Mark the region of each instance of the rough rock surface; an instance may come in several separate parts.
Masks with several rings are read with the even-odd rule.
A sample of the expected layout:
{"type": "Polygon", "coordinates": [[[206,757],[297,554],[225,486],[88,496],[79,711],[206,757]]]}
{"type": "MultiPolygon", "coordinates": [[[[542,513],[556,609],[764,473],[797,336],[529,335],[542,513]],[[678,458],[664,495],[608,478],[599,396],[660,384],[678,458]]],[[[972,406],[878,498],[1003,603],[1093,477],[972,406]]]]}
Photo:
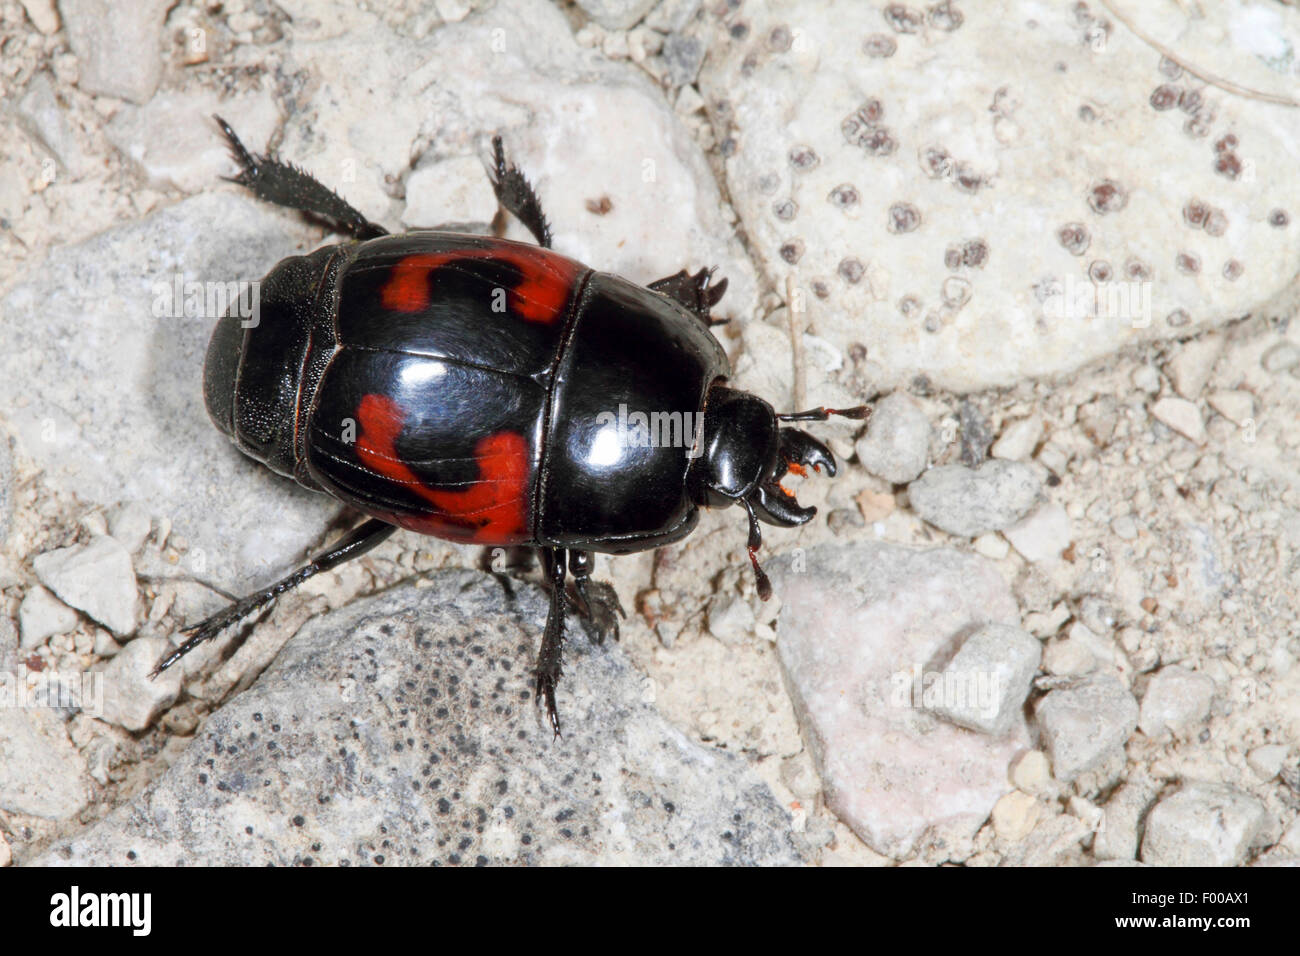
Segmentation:
{"type": "Polygon", "coordinates": [[[1006,735],[994,738],[950,725],[924,710],[943,683],[933,679],[967,633],[987,623],[1015,624],[1019,616],[1012,596],[990,562],[980,557],[942,549],[919,551],[881,543],[863,542],[848,546],[821,546],[807,551],[803,568],[787,556],[773,562],[770,571],[783,602],[778,629],[778,650],[805,734],[823,775],[828,804],[877,853],[905,855],[931,828],[969,839],[1010,787],[1007,770],[1013,755],[1029,746],[1024,717],[1015,716],[1006,735]]]}
{"type": "Polygon", "coordinates": [[[41,861],[50,864],[385,864],[564,863],[791,864],[799,861],[787,813],[738,757],[692,743],[642,701],[643,679],[629,666],[618,647],[592,648],[576,626],[559,702],[566,736],[555,741],[533,699],[531,664],[547,603],[534,587],[517,585],[513,600],[490,575],[456,570],[434,576],[426,587],[405,586],[317,619],[297,635],[255,685],[212,716],[192,745],[156,783],[93,828],[53,847],[41,861]]]}
{"type": "MultiPolygon", "coordinates": [[[[1188,333],[1251,313],[1285,314],[1300,261],[1300,246],[1272,212],[1294,201],[1291,108],[1210,87],[1178,68],[1162,74],[1160,52],[1092,4],[987,3],[891,4],[838,0],[752,0],[733,16],[726,43],[709,55],[699,80],[725,152],[730,194],[769,276],[779,288],[793,272],[803,288],[825,287],[812,316],[818,333],[842,351],[863,344],[887,382],[904,383],[921,373],[946,388],[965,389],[1009,384],[1022,377],[1063,372],[1129,344],[1188,333]]],[[[1217,27],[1200,31],[1204,68],[1218,74],[1224,53],[1262,74],[1252,38],[1270,32],[1217,27]]],[[[1295,91],[1287,51],[1300,31],[1291,17],[1278,10],[1274,83],[1295,91]]],[[[1197,23],[1178,4],[1124,4],[1161,7],[1172,36],[1197,23]]]]}
{"type": "Polygon", "coordinates": [[[292,217],[232,191],[200,195],[78,244],[52,251],[46,265],[0,300],[0,402],[24,452],[46,469],[55,486],[104,505],[136,500],[165,515],[195,549],[183,569],[230,591],[241,591],[284,570],[318,539],[337,505],[294,486],[242,455],[209,421],[202,398],[202,364],[215,316],[155,315],[155,306],[172,292],[174,280],[227,282],[260,278],[272,263],[292,252],[305,231],[292,217]]]}
{"type": "Polygon", "coordinates": [[[1258,799],[1231,786],[1193,782],[1184,785],[1172,794],[1161,799],[1147,815],[1141,853],[1142,862],[1162,866],[1231,866],[1241,864],[1269,827],[1267,811],[1258,799]]]}
{"type": "Polygon", "coordinates": [[[8,706],[0,708],[0,809],[51,819],[65,819],[74,815],[86,804],[88,796],[86,785],[84,760],[70,742],[62,719],[52,710],[41,707],[23,708],[8,706]]]}

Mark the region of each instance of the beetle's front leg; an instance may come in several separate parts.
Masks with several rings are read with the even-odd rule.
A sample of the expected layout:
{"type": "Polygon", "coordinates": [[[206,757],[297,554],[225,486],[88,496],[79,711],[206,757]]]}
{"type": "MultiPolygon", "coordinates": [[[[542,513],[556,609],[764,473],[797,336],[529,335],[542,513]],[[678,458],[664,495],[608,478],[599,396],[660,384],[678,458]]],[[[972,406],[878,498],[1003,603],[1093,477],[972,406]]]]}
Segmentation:
{"type": "Polygon", "coordinates": [[[565,579],[567,567],[565,550],[556,548],[540,548],[539,552],[550,589],[550,606],[537,663],[536,699],[540,702],[544,697],[548,716],[556,737],[560,737],[560,724],[556,705],[555,690],[562,673],[562,657],[564,637],[564,619],[566,611],[565,579]]]}
{"type": "Polygon", "coordinates": [[[614,588],[608,583],[590,579],[593,560],[591,552],[573,550],[569,552],[569,569],[573,575],[576,593],[584,606],[586,616],[596,630],[596,639],[599,644],[608,636],[619,639],[619,616],[626,618],[626,613],[614,588]]]}

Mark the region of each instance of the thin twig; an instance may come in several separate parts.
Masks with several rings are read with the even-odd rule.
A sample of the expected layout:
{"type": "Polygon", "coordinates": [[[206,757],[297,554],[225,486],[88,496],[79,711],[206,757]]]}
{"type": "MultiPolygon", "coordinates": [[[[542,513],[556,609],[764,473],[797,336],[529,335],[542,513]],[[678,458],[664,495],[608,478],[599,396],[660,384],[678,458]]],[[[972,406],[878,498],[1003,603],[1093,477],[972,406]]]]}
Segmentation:
{"type": "Polygon", "coordinates": [[[802,298],[798,293],[798,289],[794,274],[792,273],[786,278],[786,295],[787,313],[792,349],[793,375],[793,396],[795,409],[802,409],[806,407],[806,374],[801,330],[795,314],[802,309],[797,308],[802,302],[802,298]]]}

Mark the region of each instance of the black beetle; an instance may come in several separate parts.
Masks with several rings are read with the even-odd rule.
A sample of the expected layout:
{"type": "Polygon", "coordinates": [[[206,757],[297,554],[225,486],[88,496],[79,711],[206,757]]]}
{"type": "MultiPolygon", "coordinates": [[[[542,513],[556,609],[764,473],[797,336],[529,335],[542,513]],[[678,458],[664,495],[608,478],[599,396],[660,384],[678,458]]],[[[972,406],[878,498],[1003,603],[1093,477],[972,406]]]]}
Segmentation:
{"type": "Polygon", "coordinates": [[[866,416],[866,407],[777,414],[765,400],[726,386],[730,363],[708,327],[727,281],[711,284],[712,271],[680,272],[643,287],[551,252],[551,232],[534,191],[494,138],[490,178],[500,204],[527,226],[540,245],[431,230],[390,235],[306,173],[269,155],[251,154],[221,117],[215,117],[241,170],[233,179],[260,198],[331,222],[353,239],[280,261],[261,283],[259,321],[251,325],[232,312],[219,320],[210,340],[204,367],[204,398],[212,421],[246,454],[312,490],[330,494],[370,517],[335,545],[289,576],[188,629],[191,636],[156,666],[158,674],[198,645],[312,576],[371,550],[399,527],[465,543],[536,548],[549,585],[550,609],[537,664],[536,693],[558,735],[555,689],[561,673],[567,574],[572,574],[580,606],[603,641],[624,613],[612,586],[590,580],[592,552],[619,554],[664,546],[691,533],[701,506],[742,505],[749,518],[748,549],[764,599],[771,588],[757,561],[761,521],[790,528],[814,516],[779,484],[785,474],[811,466],[835,474],[835,459],[821,441],[778,422],[866,416]]]}

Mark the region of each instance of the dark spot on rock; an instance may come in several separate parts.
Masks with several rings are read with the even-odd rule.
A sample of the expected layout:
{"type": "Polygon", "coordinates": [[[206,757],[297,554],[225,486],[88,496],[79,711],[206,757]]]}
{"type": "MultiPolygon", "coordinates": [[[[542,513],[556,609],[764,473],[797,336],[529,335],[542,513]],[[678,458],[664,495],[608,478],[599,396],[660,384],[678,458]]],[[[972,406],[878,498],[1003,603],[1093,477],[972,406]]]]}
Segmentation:
{"type": "Polygon", "coordinates": [[[785,221],[790,221],[794,219],[797,212],[797,204],[791,199],[785,199],[777,202],[773,204],[773,210],[778,219],[785,221]]]}
{"type": "Polygon", "coordinates": [[[1104,283],[1110,281],[1113,276],[1113,271],[1110,263],[1104,260],[1095,260],[1089,266],[1088,271],[1088,275],[1091,280],[1096,283],[1104,283]]]}
{"type": "Polygon", "coordinates": [[[1191,228],[1202,229],[1210,212],[1208,205],[1198,199],[1193,198],[1183,207],[1183,216],[1185,221],[1191,228]]]}
{"type": "Polygon", "coordinates": [[[778,174],[774,173],[769,173],[760,177],[757,184],[759,191],[764,194],[769,195],[777,190],[780,184],[780,178],[778,174]]]}
{"type": "Polygon", "coordinates": [[[375,863],[382,866],[385,862],[385,856],[382,854],[376,854],[374,858],[375,863]]]}
{"type": "Polygon", "coordinates": [[[593,214],[602,216],[608,214],[613,209],[613,204],[608,195],[603,195],[597,199],[589,199],[585,201],[585,206],[588,211],[593,214]]]}
{"type": "Polygon", "coordinates": [[[1160,73],[1168,79],[1175,80],[1179,78],[1183,72],[1182,67],[1175,61],[1166,56],[1162,56],[1160,60],[1158,68],[1160,73]]]}
{"type": "Polygon", "coordinates": [[[961,191],[972,194],[977,193],[986,183],[985,179],[974,171],[968,163],[962,162],[957,164],[955,171],[954,183],[961,191]]]}
{"type": "Polygon", "coordinates": [[[719,151],[724,158],[728,158],[735,154],[737,146],[736,139],[732,136],[728,136],[719,144],[719,151]]]}
{"type": "Polygon", "coordinates": [[[1268,220],[1269,224],[1276,228],[1286,228],[1289,224],[1289,214],[1284,210],[1280,208],[1275,208],[1269,213],[1268,220]]]}
{"type": "Polygon", "coordinates": [[[857,205],[861,199],[857,190],[852,184],[844,183],[835,187],[828,195],[828,200],[839,208],[844,209],[857,205]]]}
{"type": "Polygon", "coordinates": [[[1120,184],[1110,179],[1103,179],[1092,186],[1089,191],[1088,202],[1093,211],[1101,215],[1117,212],[1121,210],[1126,206],[1128,199],[1127,193],[1120,184]]]}
{"type": "Polygon", "coordinates": [[[1180,93],[1176,87],[1166,84],[1157,87],[1152,93],[1149,101],[1151,106],[1158,111],[1166,111],[1178,104],[1180,93]]]}
{"type": "Polygon", "coordinates": [[[1147,264],[1137,257],[1130,257],[1125,264],[1125,275],[1132,280],[1150,280],[1152,276],[1152,272],[1147,264]]]}
{"type": "Polygon", "coordinates": [[[888,213],[888,228],[890,232],[897,234],[908,233],[915,230],[921,224],[921,214],[911,203],[899,202],[890,206],[888,213]]]}
{"type": "Polygon", "coordinates": [[[1207,106],[1196,112],[1185,121],[1183,128],[1185,134],[1194,138],[1202,138],[1207,136],[1215,118],[1215,112],[1207,106]]]}
{"type": "Polygon", "coordinates": [[[951,0],[944,1],[928,8],[927,17],[930,25],[935,29],[946,32],[952,32],[959,28],[964,21],[964,15],[957,9],[953,7],[951,0]]]}
{"type": "Polygon", "coordinates": [[[735,22],[729,28],[729,32],[732,38],[738,40],[742,40],[749,35],[749,25],[743,22],[735,22]]]}
{"type": "Polygon", "coordinates": [[[816,297],[823,300],[828,298],[830,294],[830,288],[825,279],[818,277],[812,279],[810,285],[816,297]]]}
{"type": "Polygon", "coordinates": [[[906,317],[914,317],[919,314],[922,308],[922,304],[920,300],[917,296],[909,294],[904,296],[899,300],[898,307],[901,313],[906,317]]]}
{"type": "Polygon", "coordinates": [[[799,170],[806,170],[816,167],[819,163],[819,158],[816,153],[810,146],[798,145],[789,150],[789,159],[790,165],[799,170]]]}
{"type": "Polygon", "coordinates": [[[1234,134],[1228,133],[1217,140],[1214,145],[1216,153],[1223,153],[1233,150],[1238,144],[1238,139],[1234,134]]]}
{"type": "Polygon", "coordinates": [[[888,35],[877,33],[867,37],[863,44],[863,51],[867,56],[875,58],[888,58],[896,52],[897,42],[888,35]]]}
{"type": "Polygon", "coordinates": [[[953,169],[953,162],[951,156],[946,149],[936,145],[921,147],[918,157],[922,170],[931,178],[936,179],[943,178],[951,173],[953,169]]]}
{"type": "Polygon", "coordinates": [[[934,334],[940,331],[943,323],[941,318],[936,312],[931,312],[927,314],[923,323],[923,328],[927,333],[934,334]]]}
{"type": "Polygon", "coordinates": [[[1223,277],[1229,281],[1236,281],[1242,274],[1244,269],[1241,263],[1235,259],[1230,259],[1225,262],[1223,269],[1223,277]]]}
{"type": "Polygon", "coordinates": [[[1167,324],[1171,327],[1183,327],[1190,323],[1190,316],[1186,310],[1180,308],[1172,311],[1167,315],[1166,320],[1167,324]]]}
{"type": "Polygon", "coordinates": [[[784,261],[792,265],[797,264],[802,257],[805,251],[805,245],[803,240],[797,238],[786,242],[779,248],[779,254],[784,261]]]}
{"type": "Polygon", "coordinates": [[[1080,119],[1086,122],[1091,122],[1095,120],[1097,116],[1096,110],[1091,106],[1087,104],[1082,104],[1078,110],[1078,115],[1080,119]]]}
{"type": "Polygon", "coordinates": [[[1059,229],[1057,234],[1059,243],[1071,254],[1077,256],[1083,255],[1089,247],[1091,238],[1088,229],[1084,224],[1076,222],[1066,224],[1059,229]]]}
{"type": "Polygon", "coordinates": [[[784,25],[779,25],[772,28],[768,35],[767,40],[768,47],[775,52],[787,52],[792,47],[792,34],[788,26],[784,25]]]}
{"type": "Polygon", "coordinates": [[[977,237],[966,241],[962,247],[961,261],[963,266],[970,268],[983,268],[988,260],[990,252],[987,242],[983,239],[977,237]]]}
{"type": "Polygon", "coordinates": [[[302,815],[295,815],[292,819],[293,825],[297,827],[301,827],[305,825],[305,817],[302,815]]]}
{"type": "Polygon", "coordinates": [[[846,281],[850,284],[857,284],[861,279],[865,272],[865,268],[862,262],[856,258],[849,257],[841,260],[837,268],[838,274],[846,281]]]}
{"type": "Polygon", "coordinates": [[[892,134],[887,128],[879,127],[867,131],[865,135],[860,139],[858,144],[869,154],[877,156],[887,156],[893,154],[897,148],[897,143],[892,134]]]}
{"type": "Polygon", "coordinates": [[[921,13],[902,4],[890,4],[883,12],[884,19],[889,26],[900,34],[914,34],[920,31],[923,24],[923,18],[921,13]]]}
{"type": "Polygon", "coordinates": [[[1204,223],[1204,230],[1208,235],[1216,237],[1223,235],[1228,227],[1228,220],[1225,213],[1220,209],[1216,207],[1210,209],[1204,223]]]}
{"type": "Polygon", "coordinates": [[[1200,110],[1205,101],[1203,95],[1199,89],[1186,88],[1181,92],[1178,101],[1179,108],[1185,113],[1192,114],[1200,110]]]}
{"type": "Polygon", "coordinates": [[[1200,261],[1199,257],[1192,253],[1181,251],[1176,255],[1176,266],[1180,272],[1187,274],[1197,274],[1200,270],[1200,261]]]}
{"type": "Polygon", "coordinates": [[[1215,164],[1215,171],[1229,179],[1236,180],[1242,172],[1242,163],[1235,153],[1230,151],[1225,151],[1218,154],[1215,164]]]}
{"type": "Polygon", "coordinates": [[[950,245],[945,249],[944,258],[944,263],[947,268],[951,270],[955,270],[961,266],[961,251],[956,245],[950,245]]]}
{"type": "Polygon", "coordinates": [[[850,344],[847,350],[849,357],[854,364],[859,364],[866,359],[868,353],[866,347],[860,343],[855,343],[850,344]]]}

